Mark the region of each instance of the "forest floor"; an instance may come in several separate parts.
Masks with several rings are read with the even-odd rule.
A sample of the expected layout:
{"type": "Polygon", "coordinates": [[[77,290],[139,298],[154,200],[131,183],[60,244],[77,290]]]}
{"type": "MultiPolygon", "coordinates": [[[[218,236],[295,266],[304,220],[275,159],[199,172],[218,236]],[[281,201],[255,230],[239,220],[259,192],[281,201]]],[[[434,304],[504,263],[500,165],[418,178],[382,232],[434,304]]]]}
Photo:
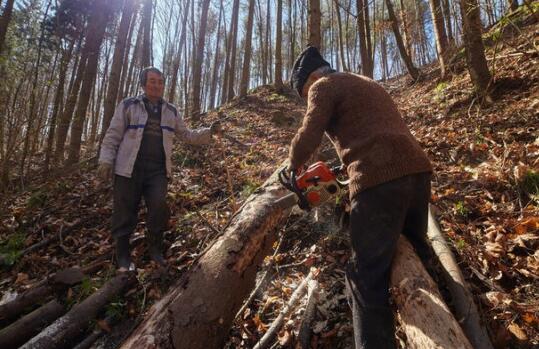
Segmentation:
{"type": "MultiPolygon", "coordinates": [[[[530,348],[539,346],[539,75],[539,24],[517,27],[511,25],[492,29],[487,56],[495,79],[492,105],[483,104],[473,98],[472,87],[462,58],[455,63],[450,80],[440,81],[436,67],[425,68],[423,81],[412,85],[406,76],[383,83],[395,99],[406,121],[434,164],[432,201],[442,228],[465,275],[496,348],[530,348]]],[[[171,229],[166,235],[168,273],[164,276],[146,255],[144,212],[132,238],[133,255],[137,270],[137,285],[107,306],[100,318],[112,317],[111,323],[95,322],[96,327],[110,333],[97,342],[98,347],[115,347],[142,318],[146,309],[163,296],[176,279],[189,270],[200,254],[225,227],[233,212],[276,168],[287,156],[289,143],[301,121],[305,106],[290,93],[279,94],[269,87],[259,87],[249,94],[203,116],[203,125],[221,117],[227,136],[211,147],[177,146],[174,155],[174,174],[169,184],[168,202],[172,212],[171,229]]],[[[1,303],[6,302],[58,270],[78,265],[87,272],[84,281],[56,296],[71,306],[87,297],[115,274],[109,226],[111,211],[111,190],[95,181],[95,164],[89,162],[53,180],[37,179],[24,190],[6,193],[0,203],[0,281],[1,303]]],[[[251,348],[262,335],[312,266],[319,268],[320,292],[311,343],[313,348],[353,348],[353,331],[344,286],[344,272],[349,253],[348,236],[333,223],[331,206],[307,214],[295,209],[279,232],[279,250],[266,260],[260,271],[269,270],[271,276],[246,310],[236,321],[226,346],[230,348],[251,348]]],[[[279,336],[277,347],[294,347],[303,311],[302,304],[288,318],[279,336]]],[[[332,154],[325,143],[322,153],[330,158],[332,154]]],[[[401,346],[405,347],[403,334],[398,330],[401,346]]]]}

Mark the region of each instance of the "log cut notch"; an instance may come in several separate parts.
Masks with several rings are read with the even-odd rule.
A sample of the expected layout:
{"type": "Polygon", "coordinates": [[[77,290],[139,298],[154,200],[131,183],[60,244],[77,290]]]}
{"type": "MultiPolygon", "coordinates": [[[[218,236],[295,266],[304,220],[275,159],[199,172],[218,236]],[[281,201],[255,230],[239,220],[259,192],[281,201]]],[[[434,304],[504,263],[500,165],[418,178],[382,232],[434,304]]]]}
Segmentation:
{"type": "Polygon", "coordinates": [[[197,264],[188,272],[170,292],[150,309],[144,321],[123,344],[122,348],[184,348],[195,349],[220,348],[224,342],[236,314],[254,286],[258,266],[271,251],[272,245],[276,239],[276,227],[280,226],[288,212],[274,205],[274,201],[283,195],[284,191],[278,180],[276,171],[245,203],[238,211],[226,230],[199,260],[197,264]]]}

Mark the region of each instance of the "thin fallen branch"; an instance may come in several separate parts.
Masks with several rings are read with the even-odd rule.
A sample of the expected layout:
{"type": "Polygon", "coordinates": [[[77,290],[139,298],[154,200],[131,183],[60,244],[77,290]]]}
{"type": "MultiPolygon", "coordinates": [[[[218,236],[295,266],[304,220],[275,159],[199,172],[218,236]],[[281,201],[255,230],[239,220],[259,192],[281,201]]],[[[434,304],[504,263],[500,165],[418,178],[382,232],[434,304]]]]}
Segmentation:
{"type": "Polygon", "coordinates": [[[269,347],[272,343],[283,323],[285,318],[288,314],[295,306],[296,304],[301,298],[305,292],[309,281],[315,277],[317,273],[316,269],[311,269],[307,277],[304,279],[293,293],[289,301],[277,317],[273,322],[268,330],[252,349],[265,349],[269,347]]]}
{"type": "Polygon", "coordinates": [[[435,253],[437,256],[442,266],[444,279],[451,294],[456,316],[464,331],[474,348],[479,349],[491,349],[493,348],[486,330],[481,323],[481,319],[478,312],[471,293],[468,288],[465,280],[451,251],[447,245],[433,214],[431,209],[429,209],[428,237],[435,253]]]}
{"type": "Polygon", "coordinates": [[[5,328],[0,331],[0,348],[17,348],[23,344],[42,330],[46,326],[66,312],[65,307],[54,299],[18,320],[14,323],[5,328]]]}
{"type": "Polygon", "coordinates": [[[301,324],[298,336],[299,342],[299,349],[309,349],[311,346],[311,340],[312,328],[311,326],[316,314],[316,305],[318,301],[319,284],[317,280],[310,280],[308,284],[307,299],[307,303],[301,324]]]}
{"type": "Polygon", "coordinates": [[[82,333],[88,325],[96,316],[103,306],[104,306],[115,296],[119,294],[124,288],[133,283],[135,279],[133,273],[121,273],[109,280],[96,292],[80,303],[76,305],[65,315],[46,328],[40,333],[22,346],[23,349],[50,349],[68,346],[72,340],[82,333]]]}

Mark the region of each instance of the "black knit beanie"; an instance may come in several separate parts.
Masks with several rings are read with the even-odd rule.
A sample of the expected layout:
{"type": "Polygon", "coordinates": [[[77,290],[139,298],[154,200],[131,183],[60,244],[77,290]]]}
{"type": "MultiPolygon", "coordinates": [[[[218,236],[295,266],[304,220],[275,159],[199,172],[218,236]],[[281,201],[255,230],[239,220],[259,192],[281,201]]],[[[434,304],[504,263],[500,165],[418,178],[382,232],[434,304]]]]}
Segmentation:
{"type": "Polygon", "coordinates": [[[291,87],[297,91],[300,96],[302,91],[304,85],[308,79],[309,75],[314,71],[323,66],[331,66],[328,62],[324,60],[317,48],[312,46],[308,46],[299,56],[296,60],[293,67],[292,74],[290,81],[291,87]]]}

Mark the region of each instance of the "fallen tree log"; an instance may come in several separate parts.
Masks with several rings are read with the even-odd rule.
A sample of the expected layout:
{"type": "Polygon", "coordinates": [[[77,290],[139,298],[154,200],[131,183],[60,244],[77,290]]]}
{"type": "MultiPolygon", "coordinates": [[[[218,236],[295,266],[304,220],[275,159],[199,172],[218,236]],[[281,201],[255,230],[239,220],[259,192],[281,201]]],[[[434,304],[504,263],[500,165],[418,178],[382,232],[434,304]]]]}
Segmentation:
{"type": "Polygon", "coordinates": [[[37,304],[41,304],[50,298],[51,294],[55,292],[74,285],[82,281],[84,277],[83,272],[77,267],[61,270],[49,278],[41,282],[36,286],[24,292],[11,301],[0,306],[0,323],[4,324],[8,323],[22,314],[30,307],[37,304]]]}
{"type": "Polygon", "coordinates": [[[257,269],[263,258],[269,254],[276,237],[275,230],[286,216],[287,211],[274,205],[274,201],[283,195],[284,191],[279,183],[276,171],[265,183],[251,195],[235,215],[221,236],[206,251],[186,275],[158,302],[152,306],[145,319],[124,343],[121,348],[182,348],[197,349],[220,348],[225,340],[235,316],[254,286],[257,269]]]}
{"type": "Polygon", "coordinates": [[[397,251],[394,258],[391,274],[391,283],[393,296],[399,312],[401,324],[407,337],[407,348],[422,349],[450,348],[467,349],[472,349],[471,345],[457,322],[444,302],[437,288],[436,284],[425,269],[412,247],[405,237],[401,236],[398,243],[397,251]]]}
{"type": "Polygon", "coordinates": [[[434,216],[431,209],[429,209],[428,237],[435,253],[438,258],[443,269],[443,276],[449,291],[452,297],[452,303],[455,309],[456,317],[468,338],[475,349],[493,349],[485,327],[481,325],[481,320],[472,296],[467,286],[464,278],[452,252],[447,245],[434,216]]]}
{"type": "Polygon", "coordinates": [[[96,317],[101,308],[107,304],[112,298],[120,293],[125,288],[135,280],[133,273],[121,273],[106,282],[100,289],[80,303],[75,305],[67,314],[57,320],[21,347],[25,349],[46,349],[61,348],[69,346],[71,341],[83,332],[91,321],[96,317]]]}
{"type": "Polygon", "coordinates": [[[0,348],[16,348],[23,344],[42,330],[47,325],[65,313],[66,308],[55,299],[51,301],[23,317],[14,323],[5,328],[0,331],[0,348]]]}

